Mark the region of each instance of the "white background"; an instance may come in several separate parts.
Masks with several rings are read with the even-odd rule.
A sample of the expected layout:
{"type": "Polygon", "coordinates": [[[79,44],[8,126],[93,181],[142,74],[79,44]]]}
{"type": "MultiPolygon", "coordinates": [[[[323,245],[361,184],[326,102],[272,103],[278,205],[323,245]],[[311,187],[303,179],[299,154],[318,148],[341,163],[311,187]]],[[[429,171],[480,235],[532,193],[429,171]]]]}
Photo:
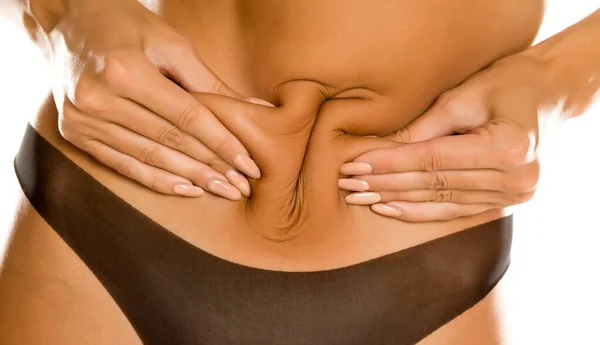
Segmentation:
{"type": "MultiPolygon", "coordinates": [[[[533,201],[517,209],[512,265],[506,278],[508,290],[505,301],[510,318],[517,327],[506,333],[519,344],[600,344],[600,278],[600,218],[600,174],[598,161],[600,157],[600,103],[582,117],[566,123],[546,138],[542,153],[542,174],[538,191],[533,201]]],[[[28,119],[33,115],[48,88],[49,74],[41,55],[23,34],[6,22],[0,20],[0,153],[0,255],[8,237],[14,210],[14,201],[19,188],[13,173],[12,162],[28,119]]],[[[552,35],[584,17],[600,6],[599,0],[550,0],[547,4],[547,13],[538,41],[552,35]]]]}

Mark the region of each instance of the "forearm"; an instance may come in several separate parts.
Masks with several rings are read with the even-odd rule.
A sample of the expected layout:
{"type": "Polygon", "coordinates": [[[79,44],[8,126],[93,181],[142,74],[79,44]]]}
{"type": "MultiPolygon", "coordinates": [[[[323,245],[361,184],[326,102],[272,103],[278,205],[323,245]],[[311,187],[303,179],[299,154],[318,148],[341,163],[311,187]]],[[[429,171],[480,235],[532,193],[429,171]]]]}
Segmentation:
{"type": "Polygon", "coordinates": [[[47,46],[47,35],[61,20],[64,16],[67,10],[67,3],[73,0],[0,0],[0,15],[13,23],[25,31],[34,43],[44,51],[47,46]]]}
{"type": "Polygon", "coordinates": [[[33,19],[44,31],[49,32],[59,22],[66,12],[67,5],[74,0],[0,0],[0,15],[20,26],[28,28],[27,20],[33,19]]]}
{"type": "Polygon", "coordinates": [[[555,104],[558,108],[561,117],[568,118],[580,115],[589,107],[600,90],[600,8],[585,19],[524,52],[525,54],[534,56],[542,62],[548,74],[555,104]]]}

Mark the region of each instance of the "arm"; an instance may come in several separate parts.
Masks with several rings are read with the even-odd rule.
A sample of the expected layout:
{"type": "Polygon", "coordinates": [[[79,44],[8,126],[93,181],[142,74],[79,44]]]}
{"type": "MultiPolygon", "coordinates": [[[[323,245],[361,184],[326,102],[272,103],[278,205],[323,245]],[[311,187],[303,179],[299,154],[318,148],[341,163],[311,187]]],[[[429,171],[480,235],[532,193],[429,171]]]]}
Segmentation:
{"type": "Polygon", "coordinates": [[[550,83],[554,89],[553,100],[562,118],[566,119],[582,114],[591,104],[594,100],[594,96],[600,89],[600,8],[586,18],[556,35],[523,52],[523,54],[539,59],[546,67],[550,83]]]}
{"type": "MultiPolygon", "coordinates": [[[[340,180],[340,187],[352,190],[349,186],[368,186],[366,193],[375,193],[380,202],[371,206],[372,210],[382,215],[415,222],[451,219],[471,215],[528,201],[533,197],[540,173],[537,151],[542,126],[545,122],[563,120],[583,113],[593,101],[600,88],[600,9],[587,18],[549,39],[520,53],[498,60],[489,67],[470,77],[457,87],[444,93],[426,112],[409,125],[388,138],[399,143],[397,147],[377,149],[357,157],[354,162],[363,162],[371,173],[366,174],[351,170],[356,164],[342,166],[341,173],[362,181],[363,184],[340,180]]],[[[356,193],[345,198],[350,203],[357,203],[362,199],[353,197],[356,193]]]]}
{"type": "MultiPolygon", "coordinates": [[[[206,107],[198,102],[189,92],[212,92],[236,98],[242,97],[226,85],[202,61],[191,42],[135,0],[1,0],[2,14],[14,13],[13,20],[27,31],[32,39],[44,52],[54,74],[53,95],[59,114],[59,127],[63,137],[104,164],[158,192],[193,197],[201,196],[205,190],[229,199],[236,200],[251,193],[245,174],[253,178],[260,178],[260,171],[241,142],[226,129],[206,107]]],[[[262,102],[248,98],[249,102],[262,102]]]]}
{"type": "Polygon", "coordinates": [[[0,15],[27,32],[34,42],[41,48],[45,48],[46,35],[55,28],[60,21],[66,14],[67,7],[72,0],[0,0],[0,15]]]}

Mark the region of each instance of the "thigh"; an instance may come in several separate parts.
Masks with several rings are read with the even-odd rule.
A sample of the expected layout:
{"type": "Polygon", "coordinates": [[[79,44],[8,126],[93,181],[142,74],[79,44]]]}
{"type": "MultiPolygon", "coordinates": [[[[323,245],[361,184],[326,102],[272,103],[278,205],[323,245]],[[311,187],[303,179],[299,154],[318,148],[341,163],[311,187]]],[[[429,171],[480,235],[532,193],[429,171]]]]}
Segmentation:
{"type": "MultiPolygon", "coordinates": [[[[111,344],[142,344],[126,318],[111,297],[87,267],[35,211],[20,191],[19,204],[4,262],[0,270],[0,344],[11,345],[47,344],[51,345],[88,344],[92,345],[111,344]]],[[[496,345],[505,344],[500,333],[501,327],[499,301],[499,295],[502,285],[502,281],[486,298],[421,341],[418,345],[496,345]]]]}
{"type": "Polygon", "coordinates": [[[0,272],[0,343],[4,345],[30,345],[46,344],[51,345],[88,344],[92,345],[113,344],[142,344],[126,318],[111,297],[88,268],[36,212],[21,192],[18,209],[0,272]]]}
{"type": "Polygon", "coordinates": [[[509,345],[508,338],[505,333],[505,318],[502,306],[502,298],[503,288],[506,283],[506,275],[487,296],[471,308],[432,333],[417,344],[420,345],[509,345]]]}

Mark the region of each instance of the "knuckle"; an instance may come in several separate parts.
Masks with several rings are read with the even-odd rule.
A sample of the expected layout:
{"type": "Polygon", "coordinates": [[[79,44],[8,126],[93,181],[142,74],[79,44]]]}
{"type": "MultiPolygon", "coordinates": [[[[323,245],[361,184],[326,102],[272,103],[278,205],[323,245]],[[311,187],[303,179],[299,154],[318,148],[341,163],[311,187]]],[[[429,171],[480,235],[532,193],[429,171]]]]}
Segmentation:
{"type": "Polygon", "coordinates": [[[163,186],[161,179],[155,174],[154,173],[151,177],[150,183],[149,184],[149,188],[154,189],[152,190],[160,191],[164,189],[163,186]]]}
{"type": "Polygon", "coordinates": [[[403,128],[397,130],[394,135],[396,141],[406,143],[410,143],[411,141],[411,136],[409,131],[407,127],[403,127],[403,128]]]}
{"type": "Polygon", "coordinates": [[[73,144],[77,146],[80,141],[81,141],[83,136],[81,132],[84,125],[77,119],[77,115],[70,111],[65,111],[59,116],[57,126],[60,134],[64,139],[73,144]]]}
{"type": "Polygon", "coordinates": [[[528,192],[536,189],[540,176],[540,170],[539,165],[537,162],[529,168],[519,172],[507,173],[504,179],[502,187],[503,187],[503,190],[510,192],[528,192]]]}
{"type": "Polygon", "coordinates": [[[385,159],[382,164],[385,172],[386,171],[389,172],[400,171],[401,167],[401,163],[400,160],[396,159],[385,159]]]}
{"type": "Polygon", "coordinates": [[[537,179],[535,180],[531,177],[525,175],[521,177],[510,177],[507,179],[506,190],[513,192],[526,192],[534,189],[537,184],[537,179]]]}
{"type": "Polygon", "coordinates": [[[458,211],[456,207],[454,206],[450,207],[446,207],[441,210],[441,214],[440,215],[442,219],[446,220],[450,220],[458,217],[458,211]]]}
{"type": "Polygon", "coordinates": [[[63,129],[59,131],[64,139],[77,147],[80,147],[81,142],[81,138],[76,132],[69,129],[63,129]]]}
{"type": "Polygon", "coordinates": [[[106,84],[112,87],[124,87],[130,79],[132,67],[126,54],[119,52],[115,52],[105,56],[104,61],[104,65],[101,71],[101,75],[106,84]]]}
{"type": "Polygon", "coordinates": [[[188,107],[183,110],[177,119],[176,126],[184,131],[187,131],[192,128],[199,118],[199,110],[195,107],[188,107]]]}
{"type": "Polygon", "coordinates": [[[505,191],[509,192],[514,191],[519,189],[521,181],[513,176],[508,174],[506,174],[502,181],[502,190],[505,191]]]}
{"type": "Polygon", "coordinates": [[[195,53],[195,48],[193,43],[190,39],[183,35],[177,34],[171,38],[172,45],[170,49],[172,53],[179,56],[183,56],[191,53],[195,53]]]}
{"type": "Polygon", "coordinates": [[[227,147],[229,146],[232,141],[232,137],[228,135],[226,136],[225,136],[220,140],[217,143],[212,149],[217,153],[223,150],[227,147]]]}
{"type": "Polygon", "coordinates": [[[59,117],[58,122],[58,128],[60,133],[63,138],[70,142],[77,138],[76,137],[75,133],[72,129],[70,123],[70,121],[64,115],[59,117]]]}
{"type": "Polygon", "coordinates": [[[529,149],[526,145],[522,145],[522,143],[504,143],[502,152],[503,162],[504,165],[513,166],[517,166],[522,164],[526,162],[529,149]]]}
{"type": "Polygon", "coordinates": [[[98,148],[97,146],[92,144],[94,140],[90,139],[84,139],[79,142],[77,146],[82,150],[98,160],[99,156],[98,148]]]}
{"type": "Polygon", "coordinates": [[[161,130],[158,136],[158,139],[160,143],[166,146],[174,148],[178,148],[183,140],[185,134],[179,130],[176,126],[171,126],[161,130]]]}
{"type": "Polygon", "coordinates": [[[531,177],[525,175],[517,179],[516,177],[514,180],[513,191],[518,192],[525,192],[531,189],[537,183],[532,181],[531,177]]]}
{"type": "Polygon", "coordinates": [[[447,202],[451,201],[453,196],[453,192],[450,190],[433,190],[432,193],[432,200],[430,201],[439,202],[447,202]]]}
{"type": "Polygon", "coordinates": [[[441,108],[442,112],[450,116],[454,117],[466,113],[470,112],[469,110],[472,106],[471,101],[462,93],[452,90],[446,92],[439,97],[437,105],[441,108]]]}
{"type": "Polygon", "coordinates": [[[141,151],[139,155],[138,160],[149,165],[150,165],[154,166],[157,162],[158,161],[160,148],[156,146],[150,146],[145,148],[141,151]]]}
{"type": "Polygon", "coordinates": [[[434,150],[430,145],[427,145],[424,150],[424,154],[421,156],[423,157],[420,163],[420,169],[424,171],[431,172],[440,170],[442,165],[441,155],[434,150]]]}
{"type": "Polygon", "coordinates": [[[209,157],[205,163],[205,164],[213,169],[213,170],[218,171],[225,171],[229,166],[229,165],[218,157],[216,156],[213,156],[209,157]]]}
{"type": "Polygon", "coordinates": [[[440,106],[443,113],[451,117],[455,127],[454,131],[457,133],[464,133],[469,131],[483,123],[487,118],[487,112],[482,101],[481,93],[467,88],[459,91],[456,89],[449,91],[442,100],[440,106]]]}
{"type": "Polygon", "coordinates": [[[229,142],[230,141],[228,137],[225,137],[217,143],[213,149],[216,152],[218,152],[222,150],[226,147],[229,142]]]}
{"type": "Polygon", "coordinates": [[[454,91],[453,93],[452,90],[448,90],[450,91],[443,92],[437,99],[434,106],[438,106],[443,108],[444,109],[448,109],[450,103],[452,103],[452,102],[455,97],[454,91]]]}
{"type": "Polygon", "coordinates": [[[80,109],[85,112],[103,112],[106,108],[106,104],[101,86],[85,78],[80,79],[75,88],[73,95],[73,103],[80,109]]]}
{"type": "Polygon", "coordinates": [[[133,166],[134,162],[130,159],[127,159],[122,161],[116,162],[113,165],[113,169],[118,172],[118,173],[127,177],[132,178],[133,176],[133,166]]]}
{"type": "Polygon", "coordinates": [[[206,168],[201,164],[194,164],[194,166],[189,168],[189,169],[186,174],[181,176],[187,177],[199,186],[204,187],[206,183],[201,183],[199,182],[208,177],[206,168]]]}
{"type": "Polygon", "coordinates": [[[430,178],[429,177],[428,185],[429,189],[448,189],[449,185],[448,181],[447,176],[443,171],[434,171],[429,174],[430,178]]]}
{"type": "Polygon", "coordinates": [[[227,92],[228,91],[228,87],[226,83],[219,79],[216,79],[213,83],[212,88],[213,92],[219,94],[223,94],[227,92]]]}
{"type": "Polygon", "coordinates": [[[505,130],[506,126],[496,126],[498,127],[491,131],[491,137],[494,147],[494,151],[498,153],[501,160],[501,164],[507,166],[519,166],[526,163],[530,160],[532,145],[533,143],[526,131],[518,129],[510,130],[505,130]]]}
{"type": "Polygon", "coordinates": [[[441,109],[442,107],[444,113],[453,116],[460,114],[465,109],[464,102],[460,98],[449,94],[443,98],[443,102],[441,104],[441,109]]]}

